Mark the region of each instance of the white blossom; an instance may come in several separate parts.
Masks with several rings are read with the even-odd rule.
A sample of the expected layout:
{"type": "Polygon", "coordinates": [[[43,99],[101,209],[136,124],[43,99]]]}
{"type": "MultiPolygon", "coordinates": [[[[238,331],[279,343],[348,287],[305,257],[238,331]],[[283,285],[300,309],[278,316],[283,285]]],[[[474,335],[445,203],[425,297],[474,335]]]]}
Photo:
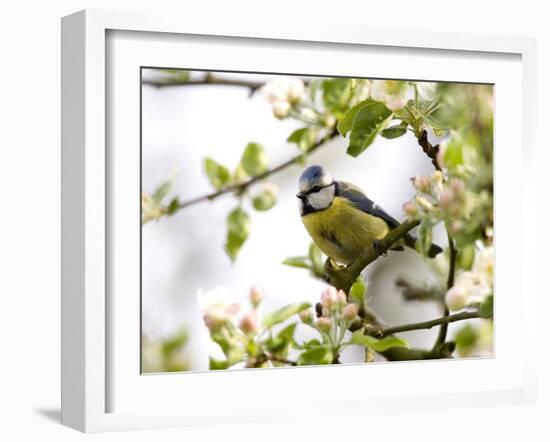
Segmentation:
{"type": "Polygon", "coordinates": [[[489,296],[493,294],[494,252],[493,246],[488,246],[476,254],[471,271],[465,271],[457,275],[453,286],[447,291],[445,299],[446,303],[450,310],[456,311],[470,305],[481,304],[489,296]]]}
{"type": "Polygon", "coordinates": [[[392,111],[400,109],[406,105],[409,98],[409,85],[407,81],[389,80],[372,80],[370,88],[370,95],[373,100],[382,102],[392,111]]]}
{"type": "Polygon", "coordinates": [[[265,84],[261,89],[262,94],[267,101],[272,105],[273,114],[280,119],[285,118],[289,113],[292,106],[293,105],[302,101],[305,95],[305,87],[303,81],[299,79],[287,77],[278,77],[265,84]]]}
{"type": "Polygon", "coordinates": [[[437,85],[437,83],[433,82],[417,82],[416,85],[419,94],[421,98],[427,101],[430,101],[434,99],[436,95],[437,85]]]}

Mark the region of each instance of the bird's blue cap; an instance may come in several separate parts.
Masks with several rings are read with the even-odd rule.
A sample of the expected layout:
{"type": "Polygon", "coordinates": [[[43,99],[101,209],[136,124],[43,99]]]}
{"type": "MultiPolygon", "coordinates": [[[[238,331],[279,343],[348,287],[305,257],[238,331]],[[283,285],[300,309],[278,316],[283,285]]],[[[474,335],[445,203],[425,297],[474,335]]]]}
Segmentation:
{"type": "Polygon", "coordinates": [[[331,184],[333,180],[329,173],[325,171],[324,167],[317,165],[312,165],[305,170],[301,175],[299,179],[299,187],[301,191],[303,191],[315,186],[325,186],[331,184]]]}

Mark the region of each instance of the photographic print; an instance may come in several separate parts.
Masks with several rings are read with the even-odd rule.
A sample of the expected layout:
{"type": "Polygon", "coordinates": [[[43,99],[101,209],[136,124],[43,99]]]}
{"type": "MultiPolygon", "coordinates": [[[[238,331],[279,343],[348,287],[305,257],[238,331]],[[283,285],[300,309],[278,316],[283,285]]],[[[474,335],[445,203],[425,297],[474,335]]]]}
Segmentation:
{"type": "Polygon", "coordinates": [[[329,77],[142,67],[141,78],[141,373],[275,368],[322,365],[484,357],[493,357],[493,280],[494,258],[493,211],[493,85],[385,79],[329,77]]]}

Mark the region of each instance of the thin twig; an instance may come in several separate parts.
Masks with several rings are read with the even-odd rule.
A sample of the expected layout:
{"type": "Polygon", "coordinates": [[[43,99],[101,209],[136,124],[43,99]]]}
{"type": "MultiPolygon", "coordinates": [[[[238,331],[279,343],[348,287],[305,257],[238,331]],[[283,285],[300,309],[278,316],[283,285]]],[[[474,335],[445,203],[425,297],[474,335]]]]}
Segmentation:
{"type": "Polygon", "coordinates": [[[243,87],[249,89],[251,94],[263,86],[264,82],[258,82],[242,80],[218,78],[212,75],[208,75],[201,79],[181,79],[176,77],[172,78],[169,77],[155,80],[149,79],[143,79],[141,84],[158,88],[181,86],[187,87],[211,85],[243,87]]]}
{"type": "MultiPolygon", "coordinates": [[[[277,166],[262,173],[254,176],[245,181],[227,186],[217,191],[207,194],[179,203],[177,210],[180,210],[195,204],[206,201],[211,201],[223,195],[230,193],[241,193],[253,184],[279,172],[294,164],[301,162],[303,159],[303,154],[299,154],[282,163],[277,166]]],[[[334,130],[308,150],[307,154],[310,154],[317,150],[330,140],[336,137],[338,133],[334,130]]]]}
{"type": "MultiPolygon", "coordinates": [[[[449,233],[447,232],[449,247],[449,271],[447,281],[447,289],[450,289],[454,284],[456,262],[457,250],[454,244],[454,241],[449,233]]],[[[446,339],[447,331],[448,327],[448,323],[442,325],[440,329],[435,343],[434,348],[444,343],[446,339]]],[[[450,314],[448,307],[444,303],[444,317],[446,317],[450,314]]]]}
{"type": "Polygon", "coordinates": [[[430,329],[433,327],[440,325],[447,325],[454,322],[470,319],[481,318],[479,311],[473,311],[471,312],[465,311],[459,313],[434,319],[432,320],[395,326],[380,327],[374,326],[367,327],[365,331],[366,334],[382,338],[389,335],[397,333],[411,331],[415,330],[430,329]]]}

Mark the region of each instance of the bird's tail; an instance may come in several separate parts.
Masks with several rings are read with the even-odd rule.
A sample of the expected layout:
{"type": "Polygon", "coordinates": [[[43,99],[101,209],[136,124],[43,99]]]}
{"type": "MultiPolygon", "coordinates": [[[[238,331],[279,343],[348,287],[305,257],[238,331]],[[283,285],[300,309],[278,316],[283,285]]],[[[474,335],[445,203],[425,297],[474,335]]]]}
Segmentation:
{"type": "MultiPolygon", "coordinates": [[[[444,250],[441,247],[436,244],[432,243],[429,250],[428,251],[428,257],[433,258],[444,250]]],[[[405,245],[411,248],[416,250],[416,246],[417,238],[411,235],[406,235],[405,238],[405,245]]]]}

